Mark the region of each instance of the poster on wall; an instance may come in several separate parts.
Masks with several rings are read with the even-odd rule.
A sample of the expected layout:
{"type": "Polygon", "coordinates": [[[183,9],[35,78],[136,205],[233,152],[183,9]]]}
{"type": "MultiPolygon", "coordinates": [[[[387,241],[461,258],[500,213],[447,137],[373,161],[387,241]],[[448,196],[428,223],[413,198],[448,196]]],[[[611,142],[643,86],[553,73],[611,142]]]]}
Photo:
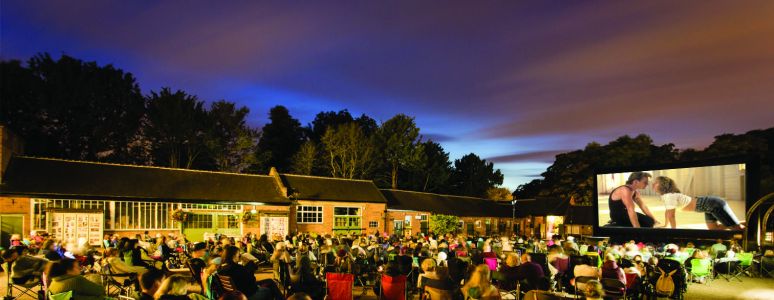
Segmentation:
{"type": "Polygon", "coordinates": [[[266,234],[269,239],[273,239],[275,240],[284,238],[288,233],[288,217],[284,216],[262,216],[260,222],[260,230],[261,234],[266,234]]]}
{"type": "Polygon", "coordinates": [[[100,246],[104,227],[104,215],[102,211],[90,210],[49,210],[47,217],[48,222],[47,227],[47,231],[52,234],[54,238],[59,239],[66,243],[76,243],[80,240],[88,241],[89,245],[100,246]]]}

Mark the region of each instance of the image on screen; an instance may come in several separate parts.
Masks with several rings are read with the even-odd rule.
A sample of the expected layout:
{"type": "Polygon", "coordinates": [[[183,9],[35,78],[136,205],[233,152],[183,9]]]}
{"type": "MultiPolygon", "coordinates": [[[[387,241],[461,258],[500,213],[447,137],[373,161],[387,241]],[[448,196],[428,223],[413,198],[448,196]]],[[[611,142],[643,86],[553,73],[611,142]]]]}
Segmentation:
{"type": "Polygon", "coordinates": [[[712,230],[739,230],[744,223],[746,207],[745,202],[745,163],[724,165],[626,172],[601,174],[597,174],[598,226],[608,228],[622,228],[633,227],[650,228],[712,230]]]}

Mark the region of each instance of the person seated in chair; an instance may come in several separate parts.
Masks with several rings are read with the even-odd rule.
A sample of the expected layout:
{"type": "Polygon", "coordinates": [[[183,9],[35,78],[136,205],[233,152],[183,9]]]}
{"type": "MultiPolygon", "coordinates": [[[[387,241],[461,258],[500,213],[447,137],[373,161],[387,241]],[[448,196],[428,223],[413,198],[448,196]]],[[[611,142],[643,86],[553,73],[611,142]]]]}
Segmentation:
{"type": "Polygon", "coordinates": [[[27,246],[15,246],[3,252],[2,257],[5,262],[9,263],[13,263],[12,268],[12,275],[11,279],[14,284],[24,284],[32,282],[39,281],[40,277],[43,273],[48,263],[48,260],[29,255],[27,246]]]}
{"type": "Polygon", "coordinates": [[[530,254],[524,253],[521,258],[521,263],[518,269],[517,274],[517,280],[526,280],[533,283],[545,276],[543,269],[539,264],[532,262],[530,254]]]}
{"type": "Polygon", "coordinates": [[[178,300],[207,299],[206,297],[196,294],[189,295],[188,290],[188,284],[189,282],[187,278],[181,275],[173,275],[166,278],[158,289],[155,294],[155,299],[160,300],[178,300]]]}
{"type": "Polygon", "coordinates": [[[465,299],[500,299],[500,294],[497,288],[490,284],[491,280],[489,267],[485,264],[481,264],[476,267],[470,277],[461,289],[465,299]]]}
{"type": "Polygon", "coordinates": [[[319,299],[323,298],[325,294],[324,285],[314,274],[311,264],[311,259],[305,256],[300,258],[296,272],[292,269],[290,270],[291,286],[291,292],[303,292],[310,295],[315,299],[319,299]]]}
{"type": "Polygon", "coordinates": [[[218,274],[230,277],[236,289],[251,298],[251,296],[255,294],[258,289],[258,286],[254,275],[255,269],[254,265],[243,266],[239,264],[241,257],[239,248],[235,246],[226,246],[223,251],[223,256],[222,261],[218,270],[218,274]]]}
{"type": "Polygon", "coordinates": [[[48,288],[49,292],[53,294],[57,294],[65,292],[72,291],[73,295],[72,299],[85,300],[102,300],[105,296],[104,288],[99,284],[93,282],[81,275],[81,270],[76,260],[66,258],[52,264],[49,269],[48,275],[52,281],[48,288]]]}
{"type": "Polygon", "coordinates": [[[602,278],[607,278],[616,279],[626,285],[626,278],[623,269],[618,266],[614,254],[607,254],[604,261],[601,272],[602,272],[602,278]]]}
{"type": "Polygon", "coordinates": [[[206,280],[202,278],[202,274],[207,265],[204,259],[206,255],[206,251],[207,247],[205,243],[200,242],[193,245],[191,252],[191,257],[188,261],[189,268],[191,269],[192,275],[197,282],[202,283],[206,281],[206,280]]]}

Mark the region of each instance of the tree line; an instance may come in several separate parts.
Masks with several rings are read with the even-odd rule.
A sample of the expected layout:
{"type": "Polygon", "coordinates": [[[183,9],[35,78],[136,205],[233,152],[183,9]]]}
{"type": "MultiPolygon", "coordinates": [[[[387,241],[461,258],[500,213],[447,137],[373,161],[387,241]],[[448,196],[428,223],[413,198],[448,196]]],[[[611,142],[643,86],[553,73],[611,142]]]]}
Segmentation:
{"type": "Polygon", "coordinates": [[[251,111],[225,99],[207,103],[194,95],[167,87],[143,94],[134,75],[110,65],[100,65],[64,55],[57,60],[44,53],[30,58],[26,63],[16,60],[0,61],[0,121],[24,140],[26,153],[30,155],[70,159],[234,172],[266,174],[271,166],[282,172],[353,179],[372,179],[381,187],[482,197],[502,197],[503,174],[473,152],[451,162],[448,154],[438,142],[424,139],[413,117],[401,113],[381,123],[364,114],[355,118],[347,110],[319,112],[311,123],[304,126],[282,105],[270,109],[266,125],[261,128],[252,128],[246,120],[251,111]]]}

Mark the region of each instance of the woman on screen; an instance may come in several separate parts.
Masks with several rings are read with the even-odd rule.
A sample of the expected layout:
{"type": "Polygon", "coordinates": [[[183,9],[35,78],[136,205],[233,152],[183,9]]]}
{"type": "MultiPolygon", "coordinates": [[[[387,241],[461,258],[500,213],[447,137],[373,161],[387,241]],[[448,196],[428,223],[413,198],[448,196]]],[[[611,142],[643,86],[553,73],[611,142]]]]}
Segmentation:
{"type": "Polygon", "coordinates": [[[740,223],[738,219],[725,200],[719,197],[713,196],[708,196],[692,197],[681,193],[677,187],[675,181],[670,178],[663,176],[655,177],[653,188],[660,196],[666,208],[665,213],[666,226],[673,228],[677,227],[675,215],[675,211],[678,207],[684,211],[691,211],[705,214],[705,221],[708,229],[712,230],[723,229],[741,230],[744,228],[740,223]]]}

